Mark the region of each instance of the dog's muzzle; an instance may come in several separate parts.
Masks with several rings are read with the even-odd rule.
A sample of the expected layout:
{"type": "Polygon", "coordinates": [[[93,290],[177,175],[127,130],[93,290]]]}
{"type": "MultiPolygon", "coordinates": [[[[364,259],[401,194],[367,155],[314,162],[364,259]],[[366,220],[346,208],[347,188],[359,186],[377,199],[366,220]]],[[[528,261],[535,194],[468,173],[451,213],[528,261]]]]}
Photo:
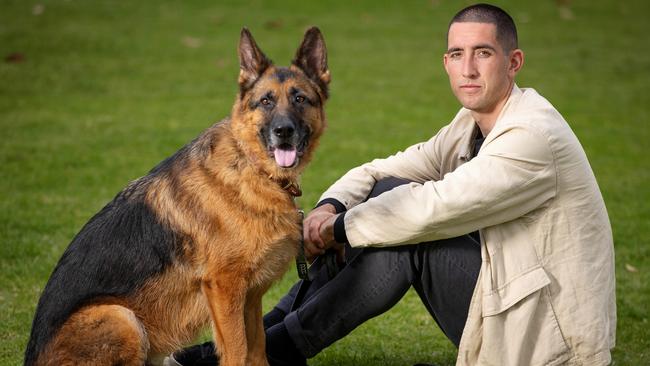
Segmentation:
{"type": "Polygon", "coordinates": [[[286,116],[278,116],[273,118],[266,130],[262,132],[265,137],[265,141],[269,151],[269,155],[273,157],[277,165],[284,168],[290,168],[298,165],[300,156],[302,156],[306,142],[304,141],[306,134],[303,127],[298,123],[286,116]]]}

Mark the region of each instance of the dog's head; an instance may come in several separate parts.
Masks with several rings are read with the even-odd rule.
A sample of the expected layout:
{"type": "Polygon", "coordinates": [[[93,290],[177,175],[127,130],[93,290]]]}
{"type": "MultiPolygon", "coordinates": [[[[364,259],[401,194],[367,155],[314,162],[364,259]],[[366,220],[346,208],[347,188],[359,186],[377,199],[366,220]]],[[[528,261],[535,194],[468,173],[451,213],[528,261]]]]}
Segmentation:
{"type": "Polygon", "coordinates": [[[287,67],[276,67],[262,52],[247,29],[242,29],[239,47],[240,73],[239,78],[240,91],[233,109],[231,121],[234,135],[242,149],[255,164],[271,176],[279,178],[292,177],[299,173],[310,159],[325,126],[324,104],[328,96],[328,86],[330,75],[327,65],[326,47],[321,33],[317,27],[308,29],[291,65],[287,67]]]}

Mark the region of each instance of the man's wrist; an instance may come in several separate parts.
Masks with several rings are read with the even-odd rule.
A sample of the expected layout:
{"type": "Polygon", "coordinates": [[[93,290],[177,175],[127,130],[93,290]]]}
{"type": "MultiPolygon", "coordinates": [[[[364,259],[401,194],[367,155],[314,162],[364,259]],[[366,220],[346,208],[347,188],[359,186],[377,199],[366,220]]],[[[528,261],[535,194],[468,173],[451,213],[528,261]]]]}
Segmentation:
{"type": "Polygon", "coordinates": [[[314,207],[317,208],[325,206],[329,209],[330,208],[325,205],[330,205],[333,209],[334,210],[329,210],[333,213],[340,213],[345,211],[348,209],[341,202],[336,199],[332,198],[326,198],[317,203],[318,204],[314,207]]]}
{"type": "Polygon", "coordinates": [[[333,232],[335,241],[341,244],[347,244],[348,242],[347,235],[345,229],[345,222],[344,220],[346,212],[343,212],[337,216],[334,222],[333,227],[333,232]]]}

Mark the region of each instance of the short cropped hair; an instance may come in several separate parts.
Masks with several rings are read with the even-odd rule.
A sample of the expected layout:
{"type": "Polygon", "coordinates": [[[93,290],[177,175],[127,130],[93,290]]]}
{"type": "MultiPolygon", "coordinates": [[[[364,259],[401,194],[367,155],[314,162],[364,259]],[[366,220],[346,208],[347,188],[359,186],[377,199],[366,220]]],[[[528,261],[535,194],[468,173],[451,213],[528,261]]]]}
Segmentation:
{"type": "Polygon", "coordinates": [[[514,21],[509,14],[500,8],[489,4],[482,3],[469,6],[461,10],[454,16],[449,24],[448,31],[452,24],[466,22],[474,22],[495,24],[497,40],[500,44],[506,53],[518,48],[518,40],[516,27],[514,21]]]}

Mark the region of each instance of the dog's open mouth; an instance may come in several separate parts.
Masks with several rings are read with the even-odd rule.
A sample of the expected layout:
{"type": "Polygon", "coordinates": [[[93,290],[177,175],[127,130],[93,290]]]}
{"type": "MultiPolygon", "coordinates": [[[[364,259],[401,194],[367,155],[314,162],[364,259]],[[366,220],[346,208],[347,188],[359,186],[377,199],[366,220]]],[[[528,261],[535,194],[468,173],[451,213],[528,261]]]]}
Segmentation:
{"type": "Polygon", "coordinates": [[[295,146],[288,144],[281,144],[273,148],[271,152],[278,166],[285,168],[289,168],[297,165],[298,159],[299,154],[295,146]]]}

